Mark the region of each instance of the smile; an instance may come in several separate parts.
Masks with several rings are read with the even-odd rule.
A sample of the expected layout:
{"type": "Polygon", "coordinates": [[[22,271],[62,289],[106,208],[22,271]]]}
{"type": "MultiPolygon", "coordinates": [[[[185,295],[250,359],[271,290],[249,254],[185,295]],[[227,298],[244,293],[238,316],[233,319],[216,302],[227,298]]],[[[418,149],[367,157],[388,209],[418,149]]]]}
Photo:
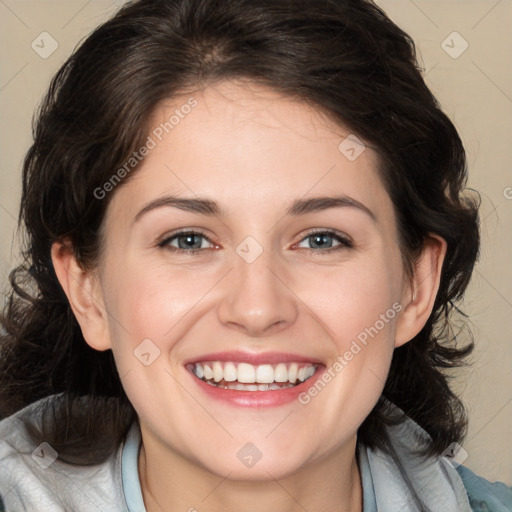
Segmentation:
{"type": "Polygon", "coordinates": [[[296,362],[254,365],[248,363],[225,361],[211,361],[191,364],[186,366],[197,378],[210,385],[219,388],[241,391],[272,391],[295,387],[303,383],[314,375],[317,369],[317,365],[310,363],[296,362]]]}

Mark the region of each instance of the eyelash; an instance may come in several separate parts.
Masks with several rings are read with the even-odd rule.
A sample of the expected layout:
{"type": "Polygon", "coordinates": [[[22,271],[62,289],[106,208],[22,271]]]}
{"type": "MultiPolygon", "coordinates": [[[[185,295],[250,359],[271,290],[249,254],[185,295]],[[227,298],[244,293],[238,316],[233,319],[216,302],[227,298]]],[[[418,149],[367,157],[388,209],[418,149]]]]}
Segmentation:
{"type": "MultiPolygon", "coordinates": [[[[314,230],[307,233],[299,242],[299,243],[315,235],[325,235],[332,236],[337,241],[341,243],[337,246],[333,247],[324,250],[320,249],[303,249],[307,252],[316,254],[323,253],[329,253],[340,250],[353,248],[353,243],[349,238],[331,230],[314,230]]],[[[157,246],[175,253],[186,253],[189,255],[193,255],[206,250],[204,249],[191,249],[189,250],[175,247],[168,245],[171,241],[185,235],[197,235],[205,238],[208,242],[212,243],[210,239],[203,233],[199,231],[189,230],[184,230],[175,233],[158,243],[157,246]]]]}

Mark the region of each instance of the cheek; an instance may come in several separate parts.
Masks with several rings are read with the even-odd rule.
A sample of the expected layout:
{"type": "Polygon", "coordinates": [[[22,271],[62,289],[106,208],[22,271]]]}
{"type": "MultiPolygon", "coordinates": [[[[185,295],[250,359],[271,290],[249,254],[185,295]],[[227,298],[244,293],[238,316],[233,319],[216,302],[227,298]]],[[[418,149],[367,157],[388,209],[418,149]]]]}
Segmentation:
{"type": "Polygon", "coordinates": [[[109,273],[108,291],[109,327],[112,347],[120,375],[135,369],[142,379],[148,380],[155,374],[155,368],[175,370],[177,349],[180,341],[200,318],[204,312],[205,297],[219,279],[216,273],[174,268],[160,264],[134,264],[130,267],[127,263],[126,267],[131,269],[125,272],[120,266],[109,273]],[[170,362],[169,358],[170,354],[176,355],[170,362]],[[147,362],[152,363],[146,367],[147,362]]]}
{"type": "Polygon", "coordinates": [[[131,265],[127,262],[125,273],[121,268],[112,271],[107,287],[111,292],[108,298],[109,307],[115,315],[114,328],[118,332],[120,327],[124,338],[129,331],[130,337],[135,339],[153,337],[160,339],[171,329],[178,318],[183,317],[197,299],[201,285],[183,277],[183,272],[160,265],[150,264],[140,265],[131,265]]]}
{"type": "Polygon", "coordinates": [[[343,349],[347,342],[357,338],[361,334],[360,338],[364,339],[364,333],[370,330],[374,333],[374,327],[385,336],[393,337],[396,318],[397,306],[392,306],[400,301],[399,282],[395,273],[391,272],[392,265],[373,261],[366,264],[351,265],[345,268],[333,269],[324,269],[321,273],[317,273],[314,280],[309,278],[297,293],[301,297],[307,297],[306,301],[311,310],[318,314],[332,338],[338,342],[338,349],[343,349]]]}
{"type": "MultiPolygon", "coordinates": [[[[324,382],[303,397],[305,402],[312,401],[324,411],[326,424],[335,425],[339,417],[349,410],[353,413],[354,426],[366,417],[382,392],[393,356],[397,321],[402,308],[400,301],[400,259],[386,258],[374,258],[343,269],[325,269],[315,280],[316,285],[304,286],[298,296],[307,297],[308,307],[317,313],[328,335],[330,360],[324,382]],[[330,391],[323,392],[322,384],[330,391]]],[[[314,407],[308,411],[313,415],[317,412],[314,407]]]]}
{"type": "Polygon", "coordinates": [[[330,358],[327,368],[320,382],[309,388],[301,398],[303,413],[313,422],[321,410],[322,422],[332,434],[333,443],[337,443],[341,417],[346,428],[355,431],[374,406],[383,390],[393,355],[397,319],[402,309],[397,281],[390,269],[392,265],[374,261],[371,265],[355,266],[348,271],[328,272],[316,283],[323,284],[321,291],[319,287],[303,289],[302,293],[308,297],[310,309],[315,311],[327,330],[332,344],[329,350],[330,358]]]}
{"type": "Polygon", "coordinates": [[[112,348],[120,375],[126,373],[134,367],[138,370],[141,363],[148,362],[148,356],[143,354],[150,354],[149,360],[156,360],[164,347],[161,346],[162,334],[171,327],[172,317],[170,316],[172,302],[171,297],[162,295],[165,289],[165,283],[161,280],[155,280],[152,276],[152,270],[148,268],[129,266],[125,260],[123,265],[106,267],[106,289],[105,304],[108,312],[109,320],[108,325],[112,348]]]}
{"type": "Polygon", "coordinates": [[[151,418],[156,410],[165,416],[160,399],[165,396],[167,406],[176,412],[181,406],[179,397],[168,391],[175,387],[173,366],[169,365],[169,353],[173,352],[182,329],[182,320],[197,301],[198,292],[183,285],[174,273],[146,265],[142,267],[132,267],[131,272],[123,272],[119,269],[110,273],[110,290],[115,292],[109,296],[108,305],[110,315],[109,326],[112,348],[118,372],[124,389],[140,417],[151,418]]]}

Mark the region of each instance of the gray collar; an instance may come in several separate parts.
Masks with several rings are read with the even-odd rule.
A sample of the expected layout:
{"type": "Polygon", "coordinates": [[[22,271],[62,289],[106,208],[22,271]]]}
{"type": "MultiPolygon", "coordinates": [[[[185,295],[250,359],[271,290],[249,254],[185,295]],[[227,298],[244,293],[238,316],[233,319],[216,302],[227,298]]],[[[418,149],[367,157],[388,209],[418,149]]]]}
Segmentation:
{"type": "MultiPolygon", "coordinates": [[[[401,424],[387,427],[391,445],[391,456],[379,449],[373,450],[362,444],[358,443],[358,459],[363,488],[364,512],[422,512],[443,510],[443,512],[472,512],[463,482],[451,462],[445,457],[419,457],[417,449],[427,445],[431,439],[428,433],[406,415],[401,424]],[[404,468],[405,478],[400,470],[400,465],[404,468]]],[[[404,416],[403,411],[384,397],[384,400],[394,415],[404,416]]]]}

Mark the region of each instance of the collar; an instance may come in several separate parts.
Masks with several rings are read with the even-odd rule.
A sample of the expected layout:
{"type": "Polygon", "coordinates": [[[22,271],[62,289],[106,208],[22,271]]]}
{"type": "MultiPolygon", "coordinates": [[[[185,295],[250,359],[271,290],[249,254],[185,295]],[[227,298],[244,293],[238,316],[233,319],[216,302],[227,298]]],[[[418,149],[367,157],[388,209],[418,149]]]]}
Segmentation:
{"type": "Polygon", "coordinates": [[[425,447],[432,441],[430,435],[393,403],[382,397],[392,417],[401,417],[403,421],[397,425],[386,426],[390,441],[390,455],[379,449],[373,450],[362,444],[358,444],[358,457],[363,489],[364,512],[419,512],[443,510],[443,512],[472,512],[464,485],[457,471],[448,458],[440,456],[434,457],[426,457],[418,455],[418,449],[425,447]],[[399,470],[401,465],[403,472],[399,470]]]}

